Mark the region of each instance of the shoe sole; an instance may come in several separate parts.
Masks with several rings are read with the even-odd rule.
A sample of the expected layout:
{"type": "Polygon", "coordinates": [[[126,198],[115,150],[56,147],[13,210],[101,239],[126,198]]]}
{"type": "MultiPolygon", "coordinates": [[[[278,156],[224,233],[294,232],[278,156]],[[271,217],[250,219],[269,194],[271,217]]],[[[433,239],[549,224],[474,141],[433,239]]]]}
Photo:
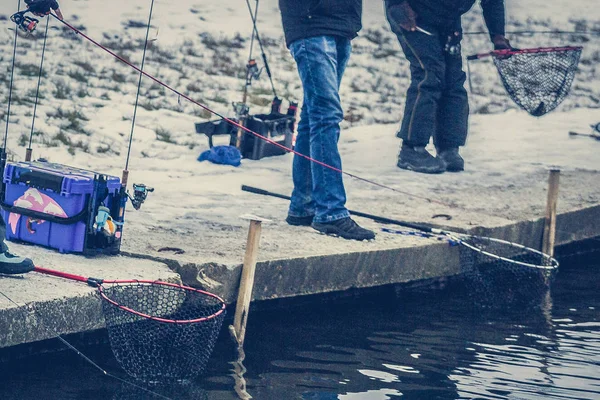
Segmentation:
{"type": "Polygon", "coordinates": [[[430,174],[440,174],[446,171],[448,169],[444,168],[445,169],[437,168],[415,168],[411,165],[407,163],[399,162],[398,161],[397,165],[399,168],[412,171],[414,172],[430,174]]]}
{"type": "Polygon", "coordinates": [[[316,227],[313,225],[311,225],[313,229],[323,234],[343,238],[349,240],[355,240],[360,241],[367,240],[371,240],[375,239],[375,234],[371,237],[361,237],[350,235],[341,235],[337,229],[332,227],[316,227]]]}
{"type": "Polygon", "coordinates": [[[293,226],[311,226],[311,223],[301,223],[291,222],[286,220],[287,224],[293,226]]]}

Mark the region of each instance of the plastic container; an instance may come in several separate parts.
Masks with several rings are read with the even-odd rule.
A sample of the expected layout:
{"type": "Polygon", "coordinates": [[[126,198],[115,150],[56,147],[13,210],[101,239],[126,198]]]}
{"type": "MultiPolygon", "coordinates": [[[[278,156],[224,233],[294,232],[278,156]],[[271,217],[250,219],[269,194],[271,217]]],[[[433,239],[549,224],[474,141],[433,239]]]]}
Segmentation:
{"type": "Polygon", "coordinates": [[[2,201],[2,215],[6,224],[6,239],[17,240],[53,248],[65,253],[69,252],[78,253],[100,246],[111,246],[111,253],[120,248],[121,228],[116,232],[113,240],[100,242],[93,239],[96,235],[92,227],[99,207],[103,206],[108,208],[113,216],[118,216],[120,204],[120,190],[121,186],[119,178],[63,165],[37,161],[29,162],[6,163],[3,178],[5,189],[2,201]]]}

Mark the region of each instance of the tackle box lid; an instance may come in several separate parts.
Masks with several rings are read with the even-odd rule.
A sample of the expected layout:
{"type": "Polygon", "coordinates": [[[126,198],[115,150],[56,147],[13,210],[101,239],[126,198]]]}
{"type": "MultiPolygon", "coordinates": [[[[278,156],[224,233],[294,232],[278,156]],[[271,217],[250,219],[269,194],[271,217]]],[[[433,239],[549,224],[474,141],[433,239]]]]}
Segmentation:
{"type": "Polygon", "coordinates": [[[66,165],[40,161],[32,162],[7,162],[5,167],[3,179],[4,183],[11,184],[24,184],[28,186],[44,189],[48,189],[61,194],[88,194],[94,192],[94,181],[95,177],[103,176],[106,181],[109,192],[116,192],[120,187],[120,178],[83,169],[67,166],[66,165]]]}

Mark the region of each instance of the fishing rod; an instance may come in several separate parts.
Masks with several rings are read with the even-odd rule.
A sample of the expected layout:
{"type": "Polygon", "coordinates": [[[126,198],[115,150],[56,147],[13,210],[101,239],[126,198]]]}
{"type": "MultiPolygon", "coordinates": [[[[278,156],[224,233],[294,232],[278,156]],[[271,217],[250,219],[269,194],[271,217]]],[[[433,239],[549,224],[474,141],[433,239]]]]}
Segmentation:
{"type": "MultiPolygon", "coordinates": [[[[271,71],[261,38],[257,26],[257,20],[258,16],[259,0],[256,0],[255,8],[253,12],[250,0],[246,0],[247,7],[252,21],[253,29],[251,37],[250,47],[248,60],[246,68],[246,79],[244,87],[242,103],[234,103],[234,109],[242,126],[249,115],[249,108],[247,104],[248,89],[251,85],[253,79],[259,79],[264,68],[269,79],[274,97],[272,104],[272,110],[278,112],[281,104],[276,91],[271,71]],[[263,69],[259,69],[258,65],[253,56],[254,41],[256,40],[259,46],[264,65],[263,69]]],[[[241,144],[243,136],[243,131],[238,129],[236,141],[236,147],[241,151],[241,144]]]]}
{"type": "Polygon", "coordinates": [[[120,216],[124,214],[125,203],[129,198],[135,210],[139,210],[141,206],[147,198],[148,193],[153,192],[154,188],[148,187],[144,184],[133,184],[134,195],[132,197],[126,190],[128,181],[129,173],[128,169],[130,158],[135,126],[140,93],[147,50],[149,34],[154,6],[155,1],[151,0],[151,4],[148,19],[147,28],[141,64],[133,115],[125,167],[122,172],[121,187],[122,202],[119,214],[120,216]]]}
{"type": "Polygon", "coordinates": [[[256,8],[253,14],[249,0],[246,0],[249,12],[252,20],[253,28],[253,33],[256,37],[257,42],[261,51],[261,55],[263,60],[265,70],[269,78],[274,97],[277,98],[277,94],[273,80],[267,57],[264,48],[257,26],[257,12],[258,8],[259,0],[256,0],[256,8]]]}
{"type": "Polygon", "coordinates": [[[50,18],[47,18],[41,57],[39,72],[34,105],[32,120],[31,130],[29,138],[29,144],[26,150],[25,161],[27,162],[31,161],[32,155],[32,143],[34,132],[35,123],[37,107],[39,99],[39,95],[43,70],[44,59],[46,47],[50,18]]]}
{"type": "MultiPolygon", "coordinates": [[[[523,31],[506,31],[505,34],[520,35],[545,34],[575,34],[596,35],[600,35],[600,31],[573,31],[551,30],[525,30],[523,31]]],[[[489,35],[489,32],[485,31],[474,31],[470,32],[464,32],[463,35],[489,35]]]]}
{"type": "MultiPolygon", "coordinates": [[[[246,66],[246,75],[242,99],[241,103],[234,103],[233,105],[237,118],[241,125],[245,125],[245,121],[249,114],[249,108],[247,104],[248,89],[253,79],[259,79],[261,72],[257,65],[256,60],[252,58],[254,42],[256,35],[256,30],[253,29],[251,37],[250,47],[247,65],[246,66]]],[[[243,130],[238,127],[236,139],[236,148],[241,151],[241,146],[243,135],[244,135],[243,130]]],[[[259,1],[257,0],[254,12],[253,14],[249,1],[247,0],[247,4],[254,23],[258,13],[259,1]]]]}
{"type": "MultiPolygon", "coordinates": [[[[0,198],[4,198],[5,185],[3,177],[7,158],[7,154],[6,150],[8,137],[12,99],[12,95],[14,82],[14,74],[16,59],[18,33],[18,29],[15,29],[13,44],[13,51],[10,75],[9,90],[6,118],[6,125],[2,147],[0,150],[0,177],[2,177],[2,181],[0,184],[0,198]]],[[[20,12],[21,0],[18,0],[17,11],[17,15],[20,12]]],[[[21,28],[23,23],[20,19],[18,24],[11,16],[11,19],[21,28]]]]}

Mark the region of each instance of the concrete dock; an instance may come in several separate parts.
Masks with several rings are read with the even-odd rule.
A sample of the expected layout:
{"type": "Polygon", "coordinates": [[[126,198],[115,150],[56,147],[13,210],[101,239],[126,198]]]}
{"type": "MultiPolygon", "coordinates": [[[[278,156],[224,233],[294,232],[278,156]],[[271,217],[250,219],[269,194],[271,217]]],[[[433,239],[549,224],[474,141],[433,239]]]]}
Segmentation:
{"type": "MultiPolygon", "coordinates": [[[[384,232],[380,228],[403,229],[361,218],[356,221],[378,233],[375,241],[357,242],[322,235],[308,227],[291,227],[286,224],[287,201],[241,192],[240,185],[247,184],[289,195],[291,187],[290,169],[291,154],[258,161],[246,161],[240,169],[196,163],[180,164],[181,173],[153,168],[150,160],[136,171],[144,177],[160,173],[177,175],[177,184],[186,190],[156,190],[140,212],[129,212],[120,256],[91,258],[62,254],[38,247],[9,243],[12,252],[31,257],[41,266],[93,277],[180,280],[187,284],[214,292],[230,303],[234,301],[241,271],[248,225],[239,215],[250,213],[273,220],[264,224],[253,299],[264,300],[340,291],[449,276],[458,273],[457,251],[446,242],[384,232]],[[205,175],[182,173],[189,168],[202,169],[205,175]]],[[[368,131],[373,142],[366,153],[358,146],[368,127],[352,129],[344,133],[340,146],[345,166],[350,172],[361,171],[368,178],[417,196],[404,195],[350,179],[346,181],[349,208],[400,220],[441,225],[449,229],[505,239],[539,249],[541,245],[549,165],[558,165],[562,170],[558,209],[557,246],[600,236],[600,161],[597,156],[600,143],[583,138],[577,140],[569,139],[558,115],[541,120],[549,131],[541,142],[525,132],[515,144],[501,145],[502,138],[493,138],[484,134],[473,135],[463,153],[468,163],[464,173],[427,176],[400,170],[394,165],[398,142],[389,132],[368,131]],[[368,166],[383,165],[374,172],[368,166]],[[429,202],[419,197],[431,198],[437,202],[429,202]]],[[[102,327],[100,301],[94,289],[83,284],[31,273],[21,277],[0,277],[0,348],[51,338],[59,334],[88,331],[102,327]]],[[[500,116],[486,116],[488,124],[500,123],[500,116]]],[[[475,118],[471,125],[476,129],[482,119],[475,118]]]]}

